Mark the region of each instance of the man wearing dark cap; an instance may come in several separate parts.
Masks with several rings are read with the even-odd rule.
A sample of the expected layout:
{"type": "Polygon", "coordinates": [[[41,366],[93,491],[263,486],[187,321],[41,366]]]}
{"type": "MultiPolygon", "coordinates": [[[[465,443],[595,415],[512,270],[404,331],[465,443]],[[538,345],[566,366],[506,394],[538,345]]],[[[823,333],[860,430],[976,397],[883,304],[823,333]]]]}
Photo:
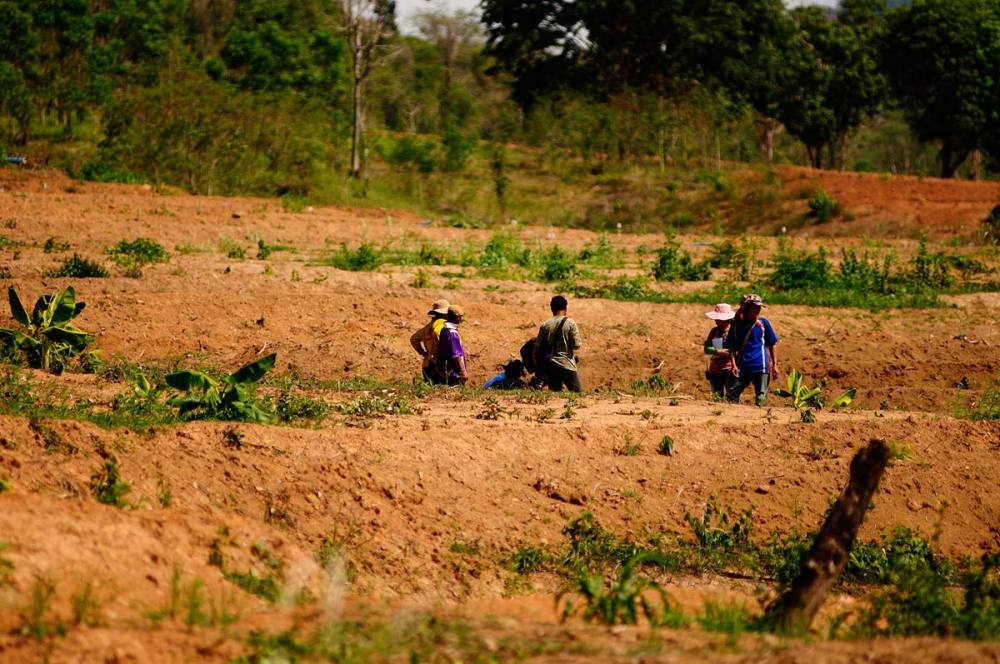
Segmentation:
{"type": "Polygon", "coordinates": [[[576,322],[567,315],[568,303],[565,297],[557,294],[550,302],[551,317],[542,324],[534,345],[534,365],[551,391],[558,392],[566,389],[572,392],[582,392],[582,386],[579,377],[575,353],[581,346],[580,334],[576,322]]]}
{"type": "Polygon", "coordinates": [[[732,380],[727,391],[727,399],[733,403],[739,403],[742,392],[751,384],[755,390],[756,405],[761,406],[766,405],[770,380],[778,378],[778,371],[775,350],[778,338],[773,328],[767,319],[760,316],[762,309],[766,308],[760,296],[756,294],[743,295],[739,309],[723,346],[730,351],[735,363],[732,380]]]}
{"type": "Polygon", "coordinates": [[[428,314],[432,319],[410,337],[410,342],[415,351],[423,357],[422,372],[424,380],[436,384],[444,384],[447,378],[438,371],[437,353],[441,332],[447,319],[449,307],[449,301],[442,299],[434,301],[428,314]]]}

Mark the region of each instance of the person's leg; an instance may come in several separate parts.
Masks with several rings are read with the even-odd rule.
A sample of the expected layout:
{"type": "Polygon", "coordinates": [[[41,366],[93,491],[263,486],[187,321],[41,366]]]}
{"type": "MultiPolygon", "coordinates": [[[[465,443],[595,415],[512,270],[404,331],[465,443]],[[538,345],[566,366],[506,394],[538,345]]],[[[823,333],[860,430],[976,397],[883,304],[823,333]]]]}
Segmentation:
{"type": "Polygon", "coordinates": [[[706,373],[706,377],[709,383],[713,399],[722,399],[725,395],[727,385],[729,381],[730,375],[729,373],[706,373]]]}
{"type": "Polygon", "coordinates": [[[546,384],[551,392],[561,392],[564,386],[562,373],[559,367],[554,365],[549,367],[548,371],[546,373],[546,384]]]}
{"type": "Polygon", "coordinates": [[[575,393],[582,393],[582,387],[578,371],[573,371],[566,369],[562,369],[565,385],[568,390],[575,393]]]}
{"type": "Polygon", "coordinates": [[[733,377],[727,389],[727,398],[730,403],[739,404],[742,393],[750,383],[748,379],[742,375],[738,377],[733,377]]]}
{"type": "Polygon", "coordinates": [[[769,386],[769,375],[765,373],[763,374],[756,374],[752,377],[755,395],[755,402],[758,407],[765,406],[767,401],[769,386]]]}

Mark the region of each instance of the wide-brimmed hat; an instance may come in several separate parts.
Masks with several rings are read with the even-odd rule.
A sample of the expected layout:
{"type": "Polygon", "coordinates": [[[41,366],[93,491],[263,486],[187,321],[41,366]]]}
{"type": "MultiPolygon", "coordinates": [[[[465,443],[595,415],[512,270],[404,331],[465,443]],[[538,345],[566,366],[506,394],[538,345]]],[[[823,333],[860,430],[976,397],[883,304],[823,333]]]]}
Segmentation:
{"type": "Polygon", "coordinates": [[[463,317],[464,315],[464,309],[459,305],[451,305],[448,309],[448,316],[463,317]]]}
{"type": "Polygon", "coordinates": [[[756,294],[747,294],[742,297],[741,302],[741,307],[747,305],[751,305],[758,306],[762,308],[767,308],[760,295],[756,294]]]}
{"type": "Polygon", "coordinates": [[[730,320],[735,317],[736,313],[728,303],[721,303],[716,305],[713,311],[705,313],[706,317],[713,320],[730,320]]]}
{"type": "Polygon", "coordinates": [[[444,299],[440,299],[432,302],[432,308],[428,311],[428,315],[433,315],[437,314],[442,315],[447,315],[450,305],[448,301],[444,299]]]}

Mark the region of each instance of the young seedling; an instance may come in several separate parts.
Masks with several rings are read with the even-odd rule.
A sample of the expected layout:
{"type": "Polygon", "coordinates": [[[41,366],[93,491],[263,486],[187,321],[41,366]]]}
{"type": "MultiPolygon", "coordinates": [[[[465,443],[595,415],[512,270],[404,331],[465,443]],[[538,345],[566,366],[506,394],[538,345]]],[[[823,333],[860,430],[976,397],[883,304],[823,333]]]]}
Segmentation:
{"type": "MultiPolygon", "coordinates": [[[[787,380],[787,390],[777,390],[775,395],[792,400],[792,406],[799,412],[801,421],[805,423],[812,423],[816,421],[814,409],[821,409],[824,403],[821,393],[821,387],[815,386],[811,388],[806,385],[802,373],[797,369],[793,369],[790,373],[787,380]]],[[[842,408],[848,406],[852,401],[856,393],[856,388],[850,388],[831,403],[832,408],[842,408]]]]}

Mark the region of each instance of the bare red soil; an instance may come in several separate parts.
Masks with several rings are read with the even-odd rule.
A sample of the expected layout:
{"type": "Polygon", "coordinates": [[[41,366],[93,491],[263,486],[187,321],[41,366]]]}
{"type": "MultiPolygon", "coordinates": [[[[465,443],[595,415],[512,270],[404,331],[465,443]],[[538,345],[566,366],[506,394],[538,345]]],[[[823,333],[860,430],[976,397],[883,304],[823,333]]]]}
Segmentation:
{"type": "MultiPolygon", "coordinates": [[[[708,326],[701,306],[578,300],[570,305],[584,336],[582,375],[586,388],[603,390],[579,399],[572,419],[560,419],[564,398],[531,404],[501,397],[507,416],[495,421],[476,419],[483,402],[446,390],[419,402],[420,413],[351,424],[338,414],[312,428],[193,423],[144,431],[109,430],[73,420],[40,424],[77,450],[47,453],[42,434],[24,418],[0,417],[0,477],[9,477],[13,490],[0,494],[0,556],[13,562],[12,584],[0,593],[0,661],[226,661],[244,652],[244,638],[253,628],[280,629],[297,615],[291,597],[301,587],[336,604],[349,587],[348,607],[370,604],[393,616],[402,606],[466,617],[486,637],[538,640],[554,646],[550,661],[635,661],[647,631],[558,624],[551,602],[556,581],[541,576],[511,595],[510,574],[496,562],[523,544],[559,545],[564,524],[585,509],[621,537],[656,531],[686,532],[685,513],[701,514],[710,496],[737,510],[753,507],[755,535],[814,528],[843,482],[852,453],[871,438],[884,438],[911,453],[891,467],[861,536],[871,538],[900,525],[939,536],[942,553],[962,557],[1000,548],[1000,423],[953,420],[952,405],[974,399],[1000,368],[1000,294],[957,296],[951,308],[870,313],[856,310],[774,306],[766,313],[778,331],[780,365],[826,381],[829,393],[857,386],[857,406],[846,412],[820,411],[818,424],[806,425],[776,397],[770,410],[709,402],[700,347],[708,326]],[[36,578],[57,589],[52,613],[69,616],[72,596],[91,584],[100,600],[97,627],[71,627],[65,639],[32,639],[15,635],[36,578]],[[242,616],[229,629],[186,628],[168,617],[154,629],[149,616],[170,603],[171,587],[204,583],[208,603],[242,616]],[[239,590],[208,562],[220,550],[230,572],[260,567],[264,550],[285,563],[288,597],[273,605],[239,590]],[[97,504],[88,487],[101,447],[116,454],[133,509],[97,504]],[[337,543],[347,559],[347,581],[319,567],[315,557],[325,538],[337,543]],[[677,385],[676,395],[634,397],[623,393],[655,371],[677,385]],[[674,457],[655,453],[664,434],[675,439],[674,457]],[[626,437],[642,447],[635,457],[615,453],[626,437]],[[224,443],[224,433],[233,425],[243,438],[239,449],[224,443]],[[556,417],[538,421],[549,407],[556,417]]],[[[382,241],[458,243],[484,240],[490,233],[428,226],[412,215],[393,211],[321,209],[292,215],[268,200],[198,197],[143,188],[74,183],[51,173],[28,176],[0,170],[0,233],[25,245],[0,251],[24,300],[72,283],[87,307],[78,324],[97,333],[97,347],[143,364],[233,368],[266,352],[278,352],[278,369],[325,381],[366,376],[407,383],[419,368],[407,340],[433,299],[444,294],[470,312],[462,331],[479,383],[535,332],[551,294],[541,284],[461,279],[456,289],[439,289],[448,278],[435,273],[433,290],[411,288],[412,271],[400,267],[355,274],[312,263],[339,242],[382,241]],[[141,278],[59,280],[42,276],[63,256],[43,253],[40,244],[51,235],[93,259],[121,238],[153,237],[173,253],[170,263],[145,268],[141,278]],[[216,246],[224,236],[254,252],[257,237],[292,248],[262,260],[229,260],[216,246]]],[[[869,653],[882,661],[996,661],[998,647],[927,639],[868,643],[806,642],[744,636],[734,648],[699,630],[663,631],[647,661],[851,662],[869,653]]],[[[871,229],[881,217],[905,230],[946,224],[945,205],[960,205],[961,233],[999,189],[993,184],[951,183],[811,173],[852,210],[871,188],[871,229]]],[[[724,579],[662,579],[674,595],[692,607],[722,593],[753,600],[751,584],[724,579]]],[[[37,382],[64,387],[99,407],[127,387],[90,376],[67,374],[37,382]]],[[[587,232],[527,228],[525,239],[581,246],[595,237],[587,232]]],[[[653,236],[620,238],[622,247],[659,242],[653,236]]],[[[313,396],[341,402],[353,395],[318,389],[313,396]]]]}

